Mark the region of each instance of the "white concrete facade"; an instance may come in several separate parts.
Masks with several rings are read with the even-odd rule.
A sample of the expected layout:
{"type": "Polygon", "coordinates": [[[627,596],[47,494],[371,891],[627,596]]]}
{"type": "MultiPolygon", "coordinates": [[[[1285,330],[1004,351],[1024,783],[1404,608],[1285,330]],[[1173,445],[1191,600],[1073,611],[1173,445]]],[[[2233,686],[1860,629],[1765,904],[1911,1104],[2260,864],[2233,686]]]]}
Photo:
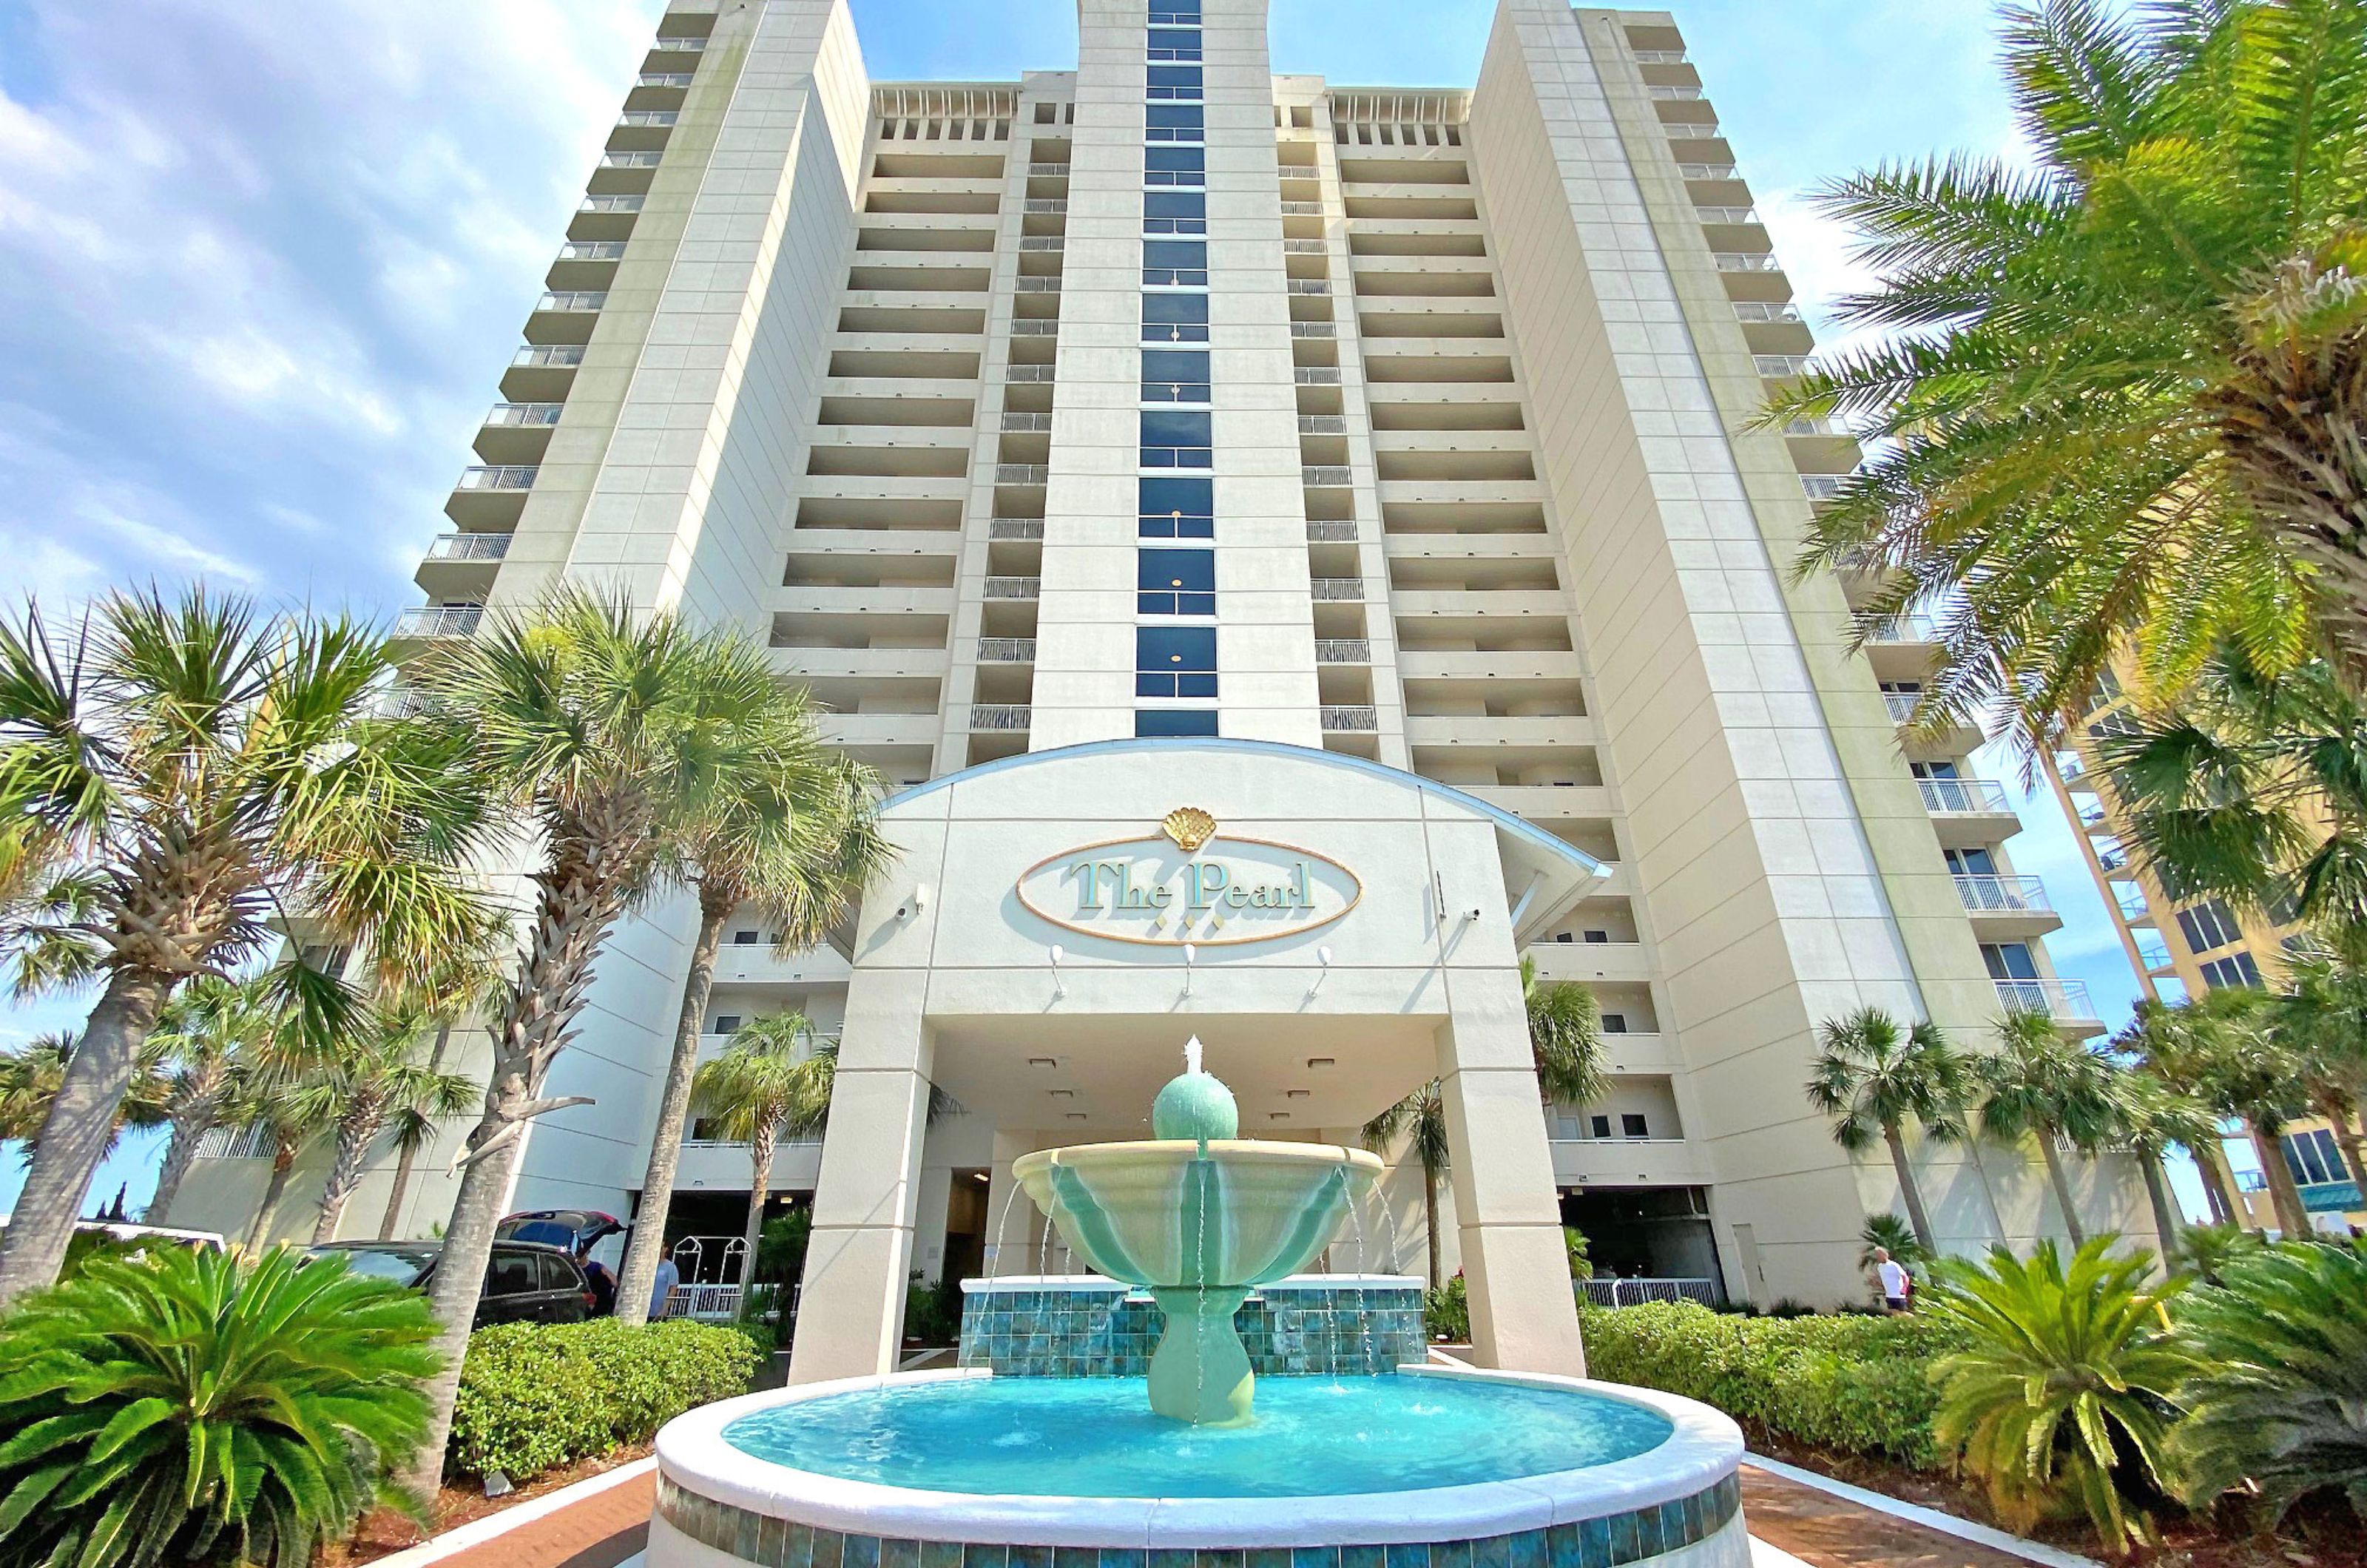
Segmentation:
{"type": "MultiPolygon", "coordinates": [[[[1469,1274],[1486,1357],[1538,1371],[1578,1371],[1557,1227],[1588,1227],[1599,1263],[1707,1280],[1734,1298],[1855,1299],[1858,1231],[1899,1199],[1888,1166],[1852,1163],[1802,1097],[1819,1021],[1869,1002],[1977,1040],[2003,1006],[2044,1007],[2075,1032],[2097,1027],[2045,963],[2046,898],[2004,855],[2013,816],[1957,745],[1902,744],[1896,723],[1936,651],[1911,624],[1860,659],[1844,652],[1852,581],[1788,576],[1819,481],[1856,459],[1843,434],[1744,430],[1765,388],[1812,346],[1671,16],[1502,0],[1474,89],[1350,88],[1271,73],[1263,0],[1083,0],[1078,67],[1007,83],[871,84],[842,0],[674,0],[484,432],[409,636],[467,635],[473,606],[518,603],[564,575],[760,635],[828,709],[827,733],[888,777],[898,867],[866,901],[849,947],[781,956],[754,919],[727,931],[707,1030],[794,1008],[841,1039],[840,1102],[826,1141],[784,1149],[772,1187],[816,1203],[799,1378],[888,1370],[909,1276],[1047,1268],[1041,1238],[1007,1202],[1009,1161],[1044,1145],[1129,1134],[1195,1029],[1260,1134],[1340,1139],[1432,1076],[1442,1077],[1454,1156],[1435,1208],[1444,1269],[1469,1274]],[[1259,912],[1138,940],[1021,901],[1030,866],[1107,840],[1143,841],[1182,807],[1213,815],[1229,874],[1312,855],[1359,880],[1353,909],[1255,941],[1259,912]],[[1601,1000],[1614,1089],[1601,1105],[1540,1107],[1519,1021],[1522,956],[1601,1000]],[[1190,491],[1205,481],[1206,517],[1145,515],[1190,491]],[[1154,445],[1153,431],[1202,428],[1207,447],[1154,445]],[[930,1082],[963,1107],[931,1124],[930,1082]]],[[[682,911],[661,906],[617,935],[552,1089],[597,1097],[537,1129],[516,1204],[631,1210],[687,957],[682,911]]],[[[2061,1233],[2040,1179],[2018,1150],[1918,1149],[1920,1178],[1949,1247],[2061,1233]]],[[[345,1235],[425,1234],[449,1201],[448,1146],[417,1161],[401,1204],[389,1150],[350,1208],[345,1235]]],[[[256,1161],[220,1157],[195,1173],[175,1223],[235,1224],[264,1179],[256,1161]]],[[[1424,1183],[1410,1166],[1388,1180],[1390,1269],[1421,1266],[1424,1183]]],[[[745,1195],[745,1151],[699,1142],[684,1152],[682,1198],[745,1195]]],[[[2079,1172],[2091,1224],[2127,1226],[2135,1186],[2110,1161],[2079,1172]]]]}

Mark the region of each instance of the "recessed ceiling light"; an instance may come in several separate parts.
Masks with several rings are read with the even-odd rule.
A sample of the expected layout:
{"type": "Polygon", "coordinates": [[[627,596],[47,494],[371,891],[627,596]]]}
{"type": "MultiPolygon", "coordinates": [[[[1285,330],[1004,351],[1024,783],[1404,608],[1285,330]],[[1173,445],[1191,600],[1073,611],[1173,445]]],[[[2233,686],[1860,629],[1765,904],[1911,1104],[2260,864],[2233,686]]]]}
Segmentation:
{"type": "Polygon", "coordinates": [[[1292,1089],[1285,1091],[1285,1098],[1294,1100],[1308,1098],[1311,1096],[1311,1090],[1301,1089],[1292,1089]]]}
{"type": "Polygon", "coordinates": [[[1336,1065],[1335,1058],[1324,1056],[1308,1058],[1306,1065],[1310,1069],[1329,1069],[1336,1065]]]}
{"type": "Polygon", "coordinates": [[[1073,1098],[1075,1092],[1071,1089],[1056,1088],[1048,1091],[1052,1098],[1066,1100],[1073,1098]]]}
{"type": "Polygon", "coordinates": [[[1282,1122],[1290,1120],[1289,1113],[1281,1111],[1268,1112],[1268,1118],[1270,1122],[1282,1122]]]}
{"type": "Polygon", "coordinates": [[[1056,1069],[1058,1066],[1058,1059],[1048,1057],[1029,1057],[1028,1066],[1035,1068],[1048,1069],[1056,1069]]]}
{"type": "Polygon", "coordinates": [[[1066,1120],[1079,1122],[1089,1120],[1087,1113],[1070,1111],[1066,1114],[1066,1120]]]}

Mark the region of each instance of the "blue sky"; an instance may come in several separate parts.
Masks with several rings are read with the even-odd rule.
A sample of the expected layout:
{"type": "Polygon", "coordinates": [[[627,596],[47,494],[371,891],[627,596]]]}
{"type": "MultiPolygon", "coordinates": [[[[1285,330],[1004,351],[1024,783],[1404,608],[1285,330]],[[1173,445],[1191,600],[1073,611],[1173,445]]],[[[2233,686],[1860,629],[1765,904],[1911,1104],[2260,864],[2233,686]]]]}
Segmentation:
{"type": "MultiPolygon", "coordinates": [[[[0,596],[71,600],[115,581],[199,575],[282,600],[382,616],[419,598],[409,580],[456,473],[661,7],[652,0],[312,0],[301,7],[233,0],[0,0],[0,596]]],[[[1854,282],[1843,236],[1806,209],[1803,193],[1861,164],[1955,147],[2010,152],[2014,133],[1992,62],[1989,7],[1970,0],[1681,0],[1676,14],[1788,267],[1811,310],[1854,282]]],[[[1493,0],[1273,0],[1274,66],[1352,85],[1467,85],[1475,78],[1493,0]]],[[[852,0],[873,76],[999,78],[1074,63],[1071,0],[999,0],[974,6],[852,0]]],[[[2044,876],[2071,923],[2049,945],[2117,1023],[2135,987],[2066,826],[2043,796],[2012,851],[2021,868],[2044,876]]],[[[61,999],[0,1012],[0,1042],[80,1022],[81,1007],[61,999]]],[[[153,1151],[135,1141],[104,1178],[142,1201],[153,1151]]],[[[14,1200],[14,1159],[0,1164],[0,1206],[14,1200]]]]}

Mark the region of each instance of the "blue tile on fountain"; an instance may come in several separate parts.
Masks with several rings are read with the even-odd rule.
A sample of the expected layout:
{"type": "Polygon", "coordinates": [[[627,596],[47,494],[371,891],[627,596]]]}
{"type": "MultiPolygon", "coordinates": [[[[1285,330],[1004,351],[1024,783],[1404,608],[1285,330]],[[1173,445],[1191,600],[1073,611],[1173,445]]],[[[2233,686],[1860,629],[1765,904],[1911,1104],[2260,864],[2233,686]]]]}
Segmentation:
{"type": "Polygon", "coordinates": [[[878,1555],[879,1568],[919,1568],[920,1557],[920,1543],[912,1540],[881,1539],[878,1555]]]}
{"type": "Polygon", "coordinates": [[[1511,1536],[1501,1535],[1471,1540],[1470,1554],[1472,1568],[1511,1568],[1511,1536]]]}
{"type": "Polygon", "coordinates": [[[920,1544],[921,1568],[963,1568],[963,1548],[960,1542],[925,1541],[920,1544]]]}
{"type": "Polygon", "coordinates": [[[1291,1568],[1340,1568],[1340,1549],[1329,1547],[1296,1547],[1290,1552],[1291,1568]]]}
{"type": "Polygon", "coordinates": [[[1051,1568],[1052,1550],[1049,1546],[1013,1544],[1008,1550],[1008,1568],[1051,1568]]]}
{"type": "Polygon", "coordinates": [[[866,1535],[849,1535],[844,1538],[840,1568],[880,1568],[881,1555],[881,1538],[866,1535]]]}
{"type": "Polygon", "coordinates": [[[822,1529],[812,1530],[810,1568],[842,1568],[842,1558],[844,1538],[837,1531],[822,1529]]]}
{"type": "Polygon", "coordinates": [[[1583,1568],[1610,1568],[1614,1562],[1625,1561],[1614,1557],[1611,1521],[1608,1517],[1597,1517],[1581,1521],[1578,1527],[1583,1568]]]}
{"type": "Polygon", "coordinates": [[[1425,1544],[1390,1544],[1386,1547],[1386,1568],[1430,1568],[1430,1548],[1425,1544]]]}
{"type": "Polygon", "coordinates": [[[1508,1568],[1549,1568],[1548,1536],[1546,1530],[1528,1530],[1506,1537],[1508,1568]]]}
{"type": "Polygon", "coordinates": [[[1009,1549],[1004,1545],[970,1543],[963,1547],[963,1568],[1006,1568],[1009,1549]]]}

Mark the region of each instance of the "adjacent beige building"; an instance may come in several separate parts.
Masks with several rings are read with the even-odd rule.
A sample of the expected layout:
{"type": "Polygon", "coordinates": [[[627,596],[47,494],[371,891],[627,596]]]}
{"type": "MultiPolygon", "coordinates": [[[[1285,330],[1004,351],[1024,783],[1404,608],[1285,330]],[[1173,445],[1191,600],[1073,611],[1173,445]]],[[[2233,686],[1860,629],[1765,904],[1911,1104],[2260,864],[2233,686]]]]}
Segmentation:
{"type": "MultiPolygon", "coordinates": [[[[1846,654],[1851,583],[1788,572],[1813,507],[1856,455],[1838,430],[1746,428],[1770,381],[1795,374],[1813,343],[1672,16],[1502,0],[1476,85],[1365,88],[1272,73],[1263,0],[1083,0],[1077,64],[1006,82],[873,83],[843,2],[677,0],[668,11],[486,423],[402,632],[422,647],[572,577],[758,635],[829,709],[828,733],[894,783],[886,819],[903,853],[842,945],[783,957],[754,919],[728,932],[708,1029],[794,1007],[842,1039],[841,1100],[827,1138],[780,1161],[776,1190],[816,1193],[798,1376],[886,1365],[907,1278],[1063,1267],[1010,1196],[1010,1160],[1047,1144],[1136,1135],[1187,1033],[1199,1033],[1258,1135],[1339,1139],[1430,1077],[1442,1078],[1454,1153],[1438,1224],[1472,1285],[1482,1355],[1512,1366],[1577,1364],[1559,1225],[1584,1227],[1600,1267],[1742,1300],[1859,1298],[1857,1233],[1898,1198],[1888,1165],[1852,1162],[1803,1098],[1818,1021],[1871,1003],[1976,1040],[2007,1007],[2097,1031],[2082,988],[2052,976],[2045,890],[2009,863],[2011,808],[1966,761],[1977,736],[1902,750],[1897,723],[1938,649],[1910,623],[1860,659],[1846,654]],[[1614,1086],[1602,1105],[1540,1107],[1520,1018],[1521,958],[1600,997],[1614,1086]],[[1213,838],[1172,829],[1185,807],[1214,820],[1213,838]],[[929,1121],[932,1081],[961,1109],[929,1121]]],[[[663,906],[619,935],[553,1090],[597,1098],[535,1130],[516,1204],[631,1209],[684,973],[687,912],[663,906]]],[[[2061,1229],[2015,1151],[1924,1147],[1920,1179],[1952,1248],[2061,1229]]],[[[693,1140],[674,1220],[689,1235],[736,1234],[745,1151],[693,1140]]],[[[1333,1268],[1421,1268],[1423,1183],[1403,1168],[1333,1268]]],[[[423,1161],[388,1224],[423,1235],[450,1196],[440,1158],[423,1161]]],[[[234,1215],[263,1175],[225,1158],[191,1181],[192,1205],[234,1215]]],[[[2128,1185],[2110,1167],[2080,1173],[2092,1223],[2125,1224],[2128,1185]]],[[[367,1235],[392,1183],[389,1156],[347,1223],[367,1235]]]]}

